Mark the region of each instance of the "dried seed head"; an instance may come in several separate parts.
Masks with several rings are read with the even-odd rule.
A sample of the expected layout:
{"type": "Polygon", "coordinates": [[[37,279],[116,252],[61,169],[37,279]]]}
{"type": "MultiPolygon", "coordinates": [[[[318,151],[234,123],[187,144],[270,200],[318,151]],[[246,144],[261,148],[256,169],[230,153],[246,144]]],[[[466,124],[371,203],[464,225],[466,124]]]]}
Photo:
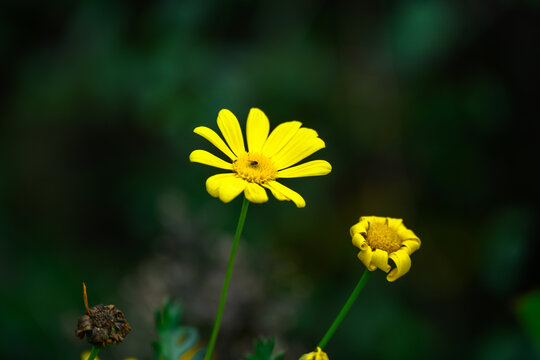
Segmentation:
{"type": "Polygon", "coordinates": [[[78,318],[78,327],[76,331],[76,336],[82,339],[86,336],[88,342],[93,345],[103,347],[110,344],[117,344],[121,343],[130,331],[131,328],[122,311],[116,308],[115,305],[98,305],[88,308],[86,294],[86,288],[84,285],[84,295],[85,305],[88,313],[78,318]]]}
{"type": "Polygon", "coordinates": [[[93,345],[102,347],[111,344],[118,344],[124,340],[125,336],[130,332],[131,328],[122,311],[118,309],[113,305],[104,305],[100,304],[89,309],[89,315],[84,315],[78,318],[78,328],[76,331],[76,336],[82,339],[86,336],[88,342],[93,345]]]}

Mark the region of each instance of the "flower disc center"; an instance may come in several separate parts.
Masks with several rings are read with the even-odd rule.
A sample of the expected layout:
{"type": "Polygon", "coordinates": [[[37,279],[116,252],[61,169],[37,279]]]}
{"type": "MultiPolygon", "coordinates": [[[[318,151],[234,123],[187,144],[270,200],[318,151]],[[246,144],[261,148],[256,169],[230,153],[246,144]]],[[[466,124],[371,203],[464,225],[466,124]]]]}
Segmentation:
{"type": "Polygon", "coordinates": [[[401,241],[396,231],[392,229],[385,223],[382,224],[370,223],[367,233],[366,240],[372,249],[378,249],[383,250],[389,253],[389,254],[396,251],[400,249],[401,245],[401,241]]]}
{"type": "Polygon", "coordinates": [[[233,162],[233,171],[245,180],[250,182],[254,182],[260,184],[277,179],[277,170],[272,161],[263,155],[254,153],[250,153],[248,152],[238,157],[238,159],[233,162]]]}

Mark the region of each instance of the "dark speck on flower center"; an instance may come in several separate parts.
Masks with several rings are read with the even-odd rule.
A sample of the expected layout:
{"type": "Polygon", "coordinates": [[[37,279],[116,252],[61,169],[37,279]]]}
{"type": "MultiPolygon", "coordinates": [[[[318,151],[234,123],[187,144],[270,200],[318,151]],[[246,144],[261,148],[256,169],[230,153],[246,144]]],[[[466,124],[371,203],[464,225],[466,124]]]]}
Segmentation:
{"type": "Polygon", "coordinates": [[[261,154],[253,153],[243,153],[232,165],[232,170],[240,177],[247,181],[262,184],[277,178],[277,170],[270,159],[261,154]]]}

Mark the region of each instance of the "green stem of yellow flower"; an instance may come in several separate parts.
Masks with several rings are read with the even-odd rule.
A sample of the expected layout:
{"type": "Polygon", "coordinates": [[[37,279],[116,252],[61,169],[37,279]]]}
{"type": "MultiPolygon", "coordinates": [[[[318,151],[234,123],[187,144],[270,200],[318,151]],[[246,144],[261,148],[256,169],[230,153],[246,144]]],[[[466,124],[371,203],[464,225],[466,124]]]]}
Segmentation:
{"type": "Polygon", "coordinates": [[[240,214],[237,227],[230,254],[220,300],[216,317],[209,344],[205,355],[204,360],[210,360],[217,338],[226,300],[226,298],[233,268],[238,245],[245,221],[249,203],[249,201],[244,197],[243,203],[240,214]]]}
{"type": "Polygon", "coordinates": [[[87,360],[94,360],[96,357],[100,349],[99,347],[93,346],[90,354],[87,360]]]}
{"type": "Polygon", "coordinates": [[[345,304],[334,321],[321,340],[318,345],[322,350],[326,345],[345,317],[362,290],[369,277],[371,272],[365,269],[363,274],[361,278],[345,304]]]}

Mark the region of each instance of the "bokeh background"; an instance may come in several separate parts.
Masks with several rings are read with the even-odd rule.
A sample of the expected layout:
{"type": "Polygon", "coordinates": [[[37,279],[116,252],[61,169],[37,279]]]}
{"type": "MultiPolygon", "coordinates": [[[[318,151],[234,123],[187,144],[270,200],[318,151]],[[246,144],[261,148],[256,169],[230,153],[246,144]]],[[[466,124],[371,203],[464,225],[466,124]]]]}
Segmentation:
{"type": "Polygon", "coordinates": [[[538,344],[539,234],[535,214],[538,203],[538,104],[540,3],[534,0],[333,2],[329,1],[89,1],[3,2],[0,6],[0,281],[0,358],[5,359],[76,359],[88,345],[74,337],[77,319],[83,312],[81,281],[88,285],[90,304],[114,303],[125,312],[134,329],[123,344],[103,351],[102,359],[152,358],[153,311],[167,295],[184,303],[183,323],[197,327],[205,340],[209,338],[241,199],[226,205],[206,194],[204,181],[217,170],[187,161],[191,150],[212,147],[191,131],[200,124],[217,130],[216,117],[222,107],[235,112],[243,127],[250,107],[260,107],[269,116],[272,126],[295,119],[317,130],[328,146],[311,157],[330,160],[334,170],[329,176],[285,181],[307,199],[306,209],[272,199],[267,204],[250,206],[217,349],[220,359],[242,359],[257,336],[276,337],[278,349],[287,351],[285,359],[296,359],[316,345],[363,272],[347,230],[361,215],[398,216],[424,240],[421,250],[414,254],[411,272],[395,283],[387,283],[382,272],[375,273],[344,323],[326,348],[332,360],[381,359],[538,359],[538,344]]]}

